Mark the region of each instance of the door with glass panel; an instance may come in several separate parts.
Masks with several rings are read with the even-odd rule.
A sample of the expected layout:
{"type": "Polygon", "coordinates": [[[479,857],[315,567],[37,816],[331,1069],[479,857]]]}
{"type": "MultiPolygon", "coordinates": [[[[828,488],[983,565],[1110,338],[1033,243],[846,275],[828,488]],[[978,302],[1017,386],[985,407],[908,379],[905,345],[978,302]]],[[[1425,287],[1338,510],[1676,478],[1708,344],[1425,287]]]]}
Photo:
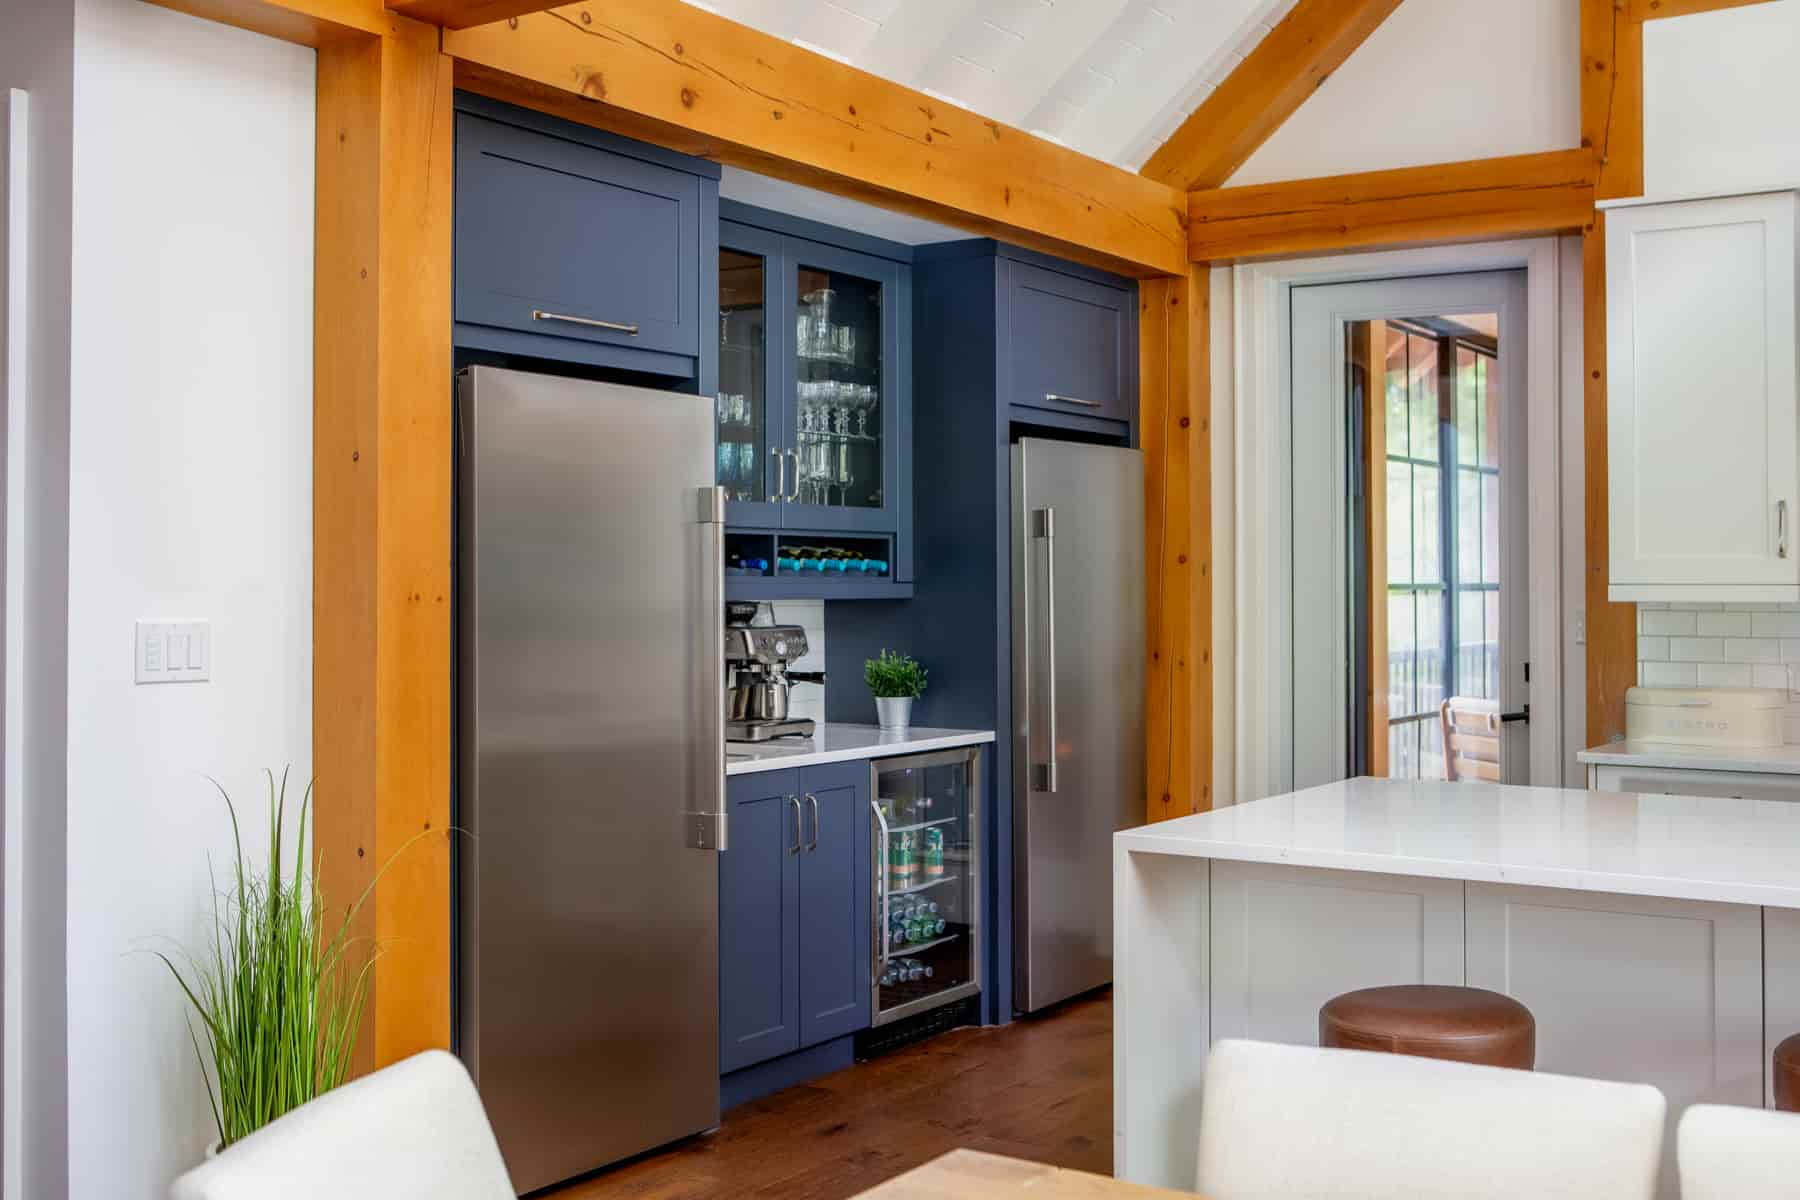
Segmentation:
{"type": "Polygon", "coordinates": [[[899,352],[901,313],[908,300],[901,295],[901,267],[892,261],[793,238],[785,238],[786,293],[792,337],[785,357],[783,391],[788,403],[782,525],[797,529],[893,531],[898,494],[895,399],[905,365],[899,352]]]}
{"type": "Polygon", "coordinates": [[[786,305],[781,236],[757,228],[723,220],[720,224],[719,279],[719,388],[717,398],[717,482],[726,492],[730,525],[779,526],[786,459],[786,413],[781,398],[785,339],[781,336],[786,305]]]}
{"type": "Polygon", "coordinates": [[[1289,429],[1293,468],[1291,617],[1294,787],[1365,774],[1402,778],[1526,782],[1529,770],[1527,521],[1524,273],[1509,271],[1298,288],[1293,292],[1289,429]]]}

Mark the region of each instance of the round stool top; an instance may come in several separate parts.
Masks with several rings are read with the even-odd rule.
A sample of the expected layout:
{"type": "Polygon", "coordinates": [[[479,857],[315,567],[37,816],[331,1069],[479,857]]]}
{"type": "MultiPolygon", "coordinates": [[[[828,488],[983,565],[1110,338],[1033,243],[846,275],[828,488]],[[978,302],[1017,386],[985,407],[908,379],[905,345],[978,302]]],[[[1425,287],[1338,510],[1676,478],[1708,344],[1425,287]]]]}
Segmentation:
{"type": "Polygon", "coordinates": [[[1775,1105],[1778,1110],[1790,1112],[1800,1112],[1800,1034],[1795,1034],[1780,1042],[1773,1053],[1773,1078],[1775,1105]]]}
{"type": "Polygon", "coordinates": [[[1535,1022],[1528,1008],[1510,997],[1484,989],[1441,985],[1400,985],[1364,989],[1338,995],[1320,1010],[1320,1045],[1393,1052],[1482,1064],[1530,1069],[1535,1060],[1535,1022]]]}

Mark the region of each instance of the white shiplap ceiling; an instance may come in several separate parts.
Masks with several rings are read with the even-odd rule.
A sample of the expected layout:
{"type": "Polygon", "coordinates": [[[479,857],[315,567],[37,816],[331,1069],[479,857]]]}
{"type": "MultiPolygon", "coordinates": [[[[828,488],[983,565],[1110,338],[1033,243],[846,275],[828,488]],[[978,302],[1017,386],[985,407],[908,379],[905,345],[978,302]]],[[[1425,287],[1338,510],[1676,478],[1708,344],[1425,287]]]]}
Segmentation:
{"type": "Polygon", "coordinates": [[[703,8],[830,55],[873,73],[1135,170],[1292,6],[1297,0],[705,0],[703,8]]]}

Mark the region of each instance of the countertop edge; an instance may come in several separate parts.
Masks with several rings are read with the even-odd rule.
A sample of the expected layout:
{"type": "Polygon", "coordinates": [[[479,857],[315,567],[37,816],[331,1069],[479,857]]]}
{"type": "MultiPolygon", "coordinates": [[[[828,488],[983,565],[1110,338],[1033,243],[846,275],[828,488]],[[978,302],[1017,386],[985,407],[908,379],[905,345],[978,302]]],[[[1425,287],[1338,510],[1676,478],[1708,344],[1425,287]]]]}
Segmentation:
{"type": "Polygon", "coordinates": [[[1760,774],[1800,775],[1800,745],[1740,749],[1644,745],[1628,743],[1614,743],[1577,751],[1577,760],[1585,765],[1664,768],[1682,770],[1760,774]],[[1769,753],[1782,754],[1780,758],[1756,757],[1769,753]]]}
{"type": "Polygon", "coordinates": [[[1142,828],[1115,833],[1114,849],[1134,853],[1271,865],[1343,870],[1361,873],[1430,878],[1776,908],[1800,909],[1800,888],[1667,877],[1596,873],[1570,868],[1506,865],[1441,859],[1408,858],[1350,851],[1300,850],[1275,845],[1163,837],[1142,828]]]}
{"type": "Polygon", "coordinates": [[[731,777],[802,767],[924,753],[996,742],[996,732],[970,730],[891,743],[830,749],[796,750],[789,754],[768,754],[751,759],[727,763],[726,776],[731,777]]]}

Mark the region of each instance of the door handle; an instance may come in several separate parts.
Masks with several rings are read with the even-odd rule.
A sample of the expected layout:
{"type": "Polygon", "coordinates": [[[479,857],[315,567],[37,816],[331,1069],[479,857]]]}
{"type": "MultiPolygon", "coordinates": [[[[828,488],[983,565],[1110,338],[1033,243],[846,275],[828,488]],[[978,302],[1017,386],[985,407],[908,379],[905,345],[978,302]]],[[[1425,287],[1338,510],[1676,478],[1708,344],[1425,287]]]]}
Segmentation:
{"type": "Polygon", "coordinates": [[[1103,407],[1103,403],[1096,401],[1050,392],[1046,392],[1045,401],[1065,403],[1096,409],[1103,407]]]}
{"type": "Polygon", "coordinates": [[[806,847],[808,853],[815,852],[818,846],[820,830],[819,802],[816,795],[812,793],[807,793],[806,798],[811,808],[812,818],[812,836],[806,847]]]}
{"type": "Polygon", "coordinates": [[[1529,705],[1525,705],[1522,710],[1513,712],[1503,712],[1499,714],[1502,723],[1511,723],[1520,722],[1528,724],[1530,719],[1529,705]]]}
{"type": "Polygon", "coordinates": [[[689,847],[724,852],[728,846],[728,812],[725,779],[724,715],[725,711],[724,646],[723,626],[717,615],[724,611],[725,501],[723,489],[715,486],[698,489],[698,523],[705,536],[701,596],[700,646],[695,667],[700,736],[696,773],[700,789],[686,815],[689,847]]]}
{"type": "Polygon", "coordinates": [[[800,855],[803,844],[803,820],[801,803],[799,796],[787,796],[787,801],[793,806],[794,826],[794,844],[787,850],[790,856],[800,855]]]}
{"type": "Polygon", "coordinates": [[[552,321],[568,323],[636,336],[639,334],[639,325],[633,324],[621,323],[576,315],[563,314],[534,309],[531,314],[534,321],[552,321]]]}
{"type": "Polygon", "coordinates": [[[1056,642],[1055,585],[1055,508],[1048,507],[1032,511],[1033,539],[1043,541],[1045,564],[1045,637],[1048,650],[1046,700],[1049,752],[1046,761],[1031,765],[1034,790],[1050,793],[1057,792],[1057,761],[1056,642]]]}
{"type": "Polygon", "coordinates": [[[1779,558],[1786,559],[1789,553],[1788,531],[1787,522],[1788,502],[1784,499],[1777,502],[1777,553],[1779,558]]]}
{"type": "Polygon", "coordinates": [[[782,499],[786,486],[786,464],[782,452],[778,447],[770,446],[769,454],[774,458],[777,472],[776,485],[772,497],[773,501],[778,502],[782,499]]]}
{"type": "Polygon", "coordinates": [[[783,500],[790,503],[799,501],[800,467],[798,452],[790,448],[784,452],[792,460],[792,479],[789,485],[790,490],[781,495],[783,500]]]}

